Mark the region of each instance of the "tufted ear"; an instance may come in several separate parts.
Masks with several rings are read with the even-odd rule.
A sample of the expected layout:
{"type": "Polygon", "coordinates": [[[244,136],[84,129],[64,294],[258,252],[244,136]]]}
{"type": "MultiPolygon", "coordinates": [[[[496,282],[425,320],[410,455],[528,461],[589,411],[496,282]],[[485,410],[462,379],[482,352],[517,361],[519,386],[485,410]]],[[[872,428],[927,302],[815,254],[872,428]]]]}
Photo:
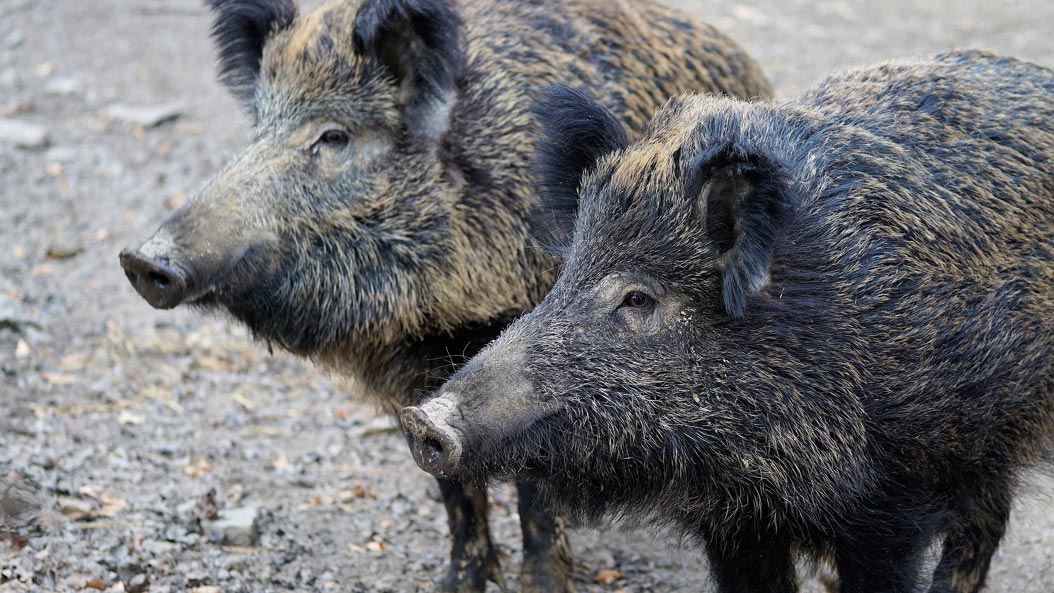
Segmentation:
{"type": "Polygon", "coordinates": [[[718,263],[722,273],[722,297],[725,310],[731,317],[740,318],[745,315],[747,297],[761,291],[768,284],[774,245],[792,210],[789,178],[778,161],[766,155],[748,153],[730,143],[709,150],[698,156],[689,164],[687,191],[696,196],[699,212],[706,225],[707,238],[718,254],[718,263]]]}
{"type": "Polygon", "coordinates": [[[563,86],[556,86],[542,89],[532,110],[540,133],[531,168],[532,178],[539,194],[539,200],[533,211],[532,227],[535,238],[553,254],[562,253],[570,243],[578,208],[580,185],[583,177],[601,157],[629,146],[626,131],[615,115],[584,92],[563,86]]]}
{"type": "Polygon", "coordinates": [[[270,34],[289,25],[296,16],[296,5],[290,0],[205,0],[206,4],[214,13],[212,35],[219,53],[219,80],[227,86],[234,96],[246,104],[251,101],[260,69],[261,58],[265,42],[270,34]]]}
{"type": "Polygon", "coordinates": [[[361,55],[373,57],[385,67],[399,84],[407,129],[411,136],[437,142],[449,127],[449,115],[456,96],[457,84],[465,62],[461,40],[461,19],[450,0],[368,0],[360,8],[355,18],[353,39],[356,51],[361,55]]]}

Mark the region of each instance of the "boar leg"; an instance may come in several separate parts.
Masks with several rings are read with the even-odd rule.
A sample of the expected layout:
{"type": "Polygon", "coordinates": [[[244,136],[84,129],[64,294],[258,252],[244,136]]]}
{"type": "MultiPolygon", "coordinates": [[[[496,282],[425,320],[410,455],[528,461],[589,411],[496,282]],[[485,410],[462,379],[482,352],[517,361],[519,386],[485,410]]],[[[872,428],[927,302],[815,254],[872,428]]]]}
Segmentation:
{"type": "Polygon", "coordinates": [[[940,561],[935,572],[930,593],[977,593],[984,584],[991,560],[1005,532],[1010,513],[1011,499],[1008,488],[1004,486],[981,492],[984,496],[975,497],[973,505],[962,513],[964,524],[953,530],[946,536],[940,561]]]}
{"type": "Polygon", "coordinates": [[[443,593],[484,593],[488,579],[495,582],[503,592],[507,590],[500,564],[490,536],[487,515],[487,494],[484,485],[467,484],[445,479],[438,479],[441,493],[448,516],[448,522],[452,538],[451,560],[448,572],[440,588],[443,593]]]}
{"type": "Polygon", "coordinates": [[[798,589],[794,564],[789,541],[779,536],[751,529],[742,528],[734,534],[724,533],[720,535],[704,533],[705,548],[719,593],[796,593],[798,589]]]}
{"type": "Polygon", "coordinates": [[[917,529],[907,528],[899,529],[889,524],[880,536],[873,528],[851,535],[851,541],[839,541],[836,552],[836,563],[839,575],[840,593],[903,593],[917,590],[920,557],[928,541],[917,529]]]}
{"type": "Polygon", "coordinates": [[[523,536],[523,564],[521,572],[519,593],[574,593],[574,588],[572,581],[573,561],[564,521],[540,497],[537,487],[533,483],[519,482],[517,486],[519,495],[518,509],[523,536]]]}

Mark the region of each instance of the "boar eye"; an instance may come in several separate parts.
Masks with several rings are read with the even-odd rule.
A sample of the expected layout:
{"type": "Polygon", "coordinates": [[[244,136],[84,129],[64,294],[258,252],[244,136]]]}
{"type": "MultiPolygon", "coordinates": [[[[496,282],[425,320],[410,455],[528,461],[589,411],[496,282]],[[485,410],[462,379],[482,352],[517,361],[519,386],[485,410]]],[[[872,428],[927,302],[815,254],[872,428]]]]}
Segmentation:
{"type": "Polygon", "coordinates": [[[316,141],[315,146],[325,146],[338,149],[347,145],[350,139],[348,134],[346,131],[338,129],[329,129],[322,133],[318,140],[316,141]]]}
{"type": "Polygon", "coordinates": [[[642,310],[651,308],[654,304],[654,299],[645,293],[640,291],[631,291],[625,295],[621,305],[623,307],[642,310]]]}

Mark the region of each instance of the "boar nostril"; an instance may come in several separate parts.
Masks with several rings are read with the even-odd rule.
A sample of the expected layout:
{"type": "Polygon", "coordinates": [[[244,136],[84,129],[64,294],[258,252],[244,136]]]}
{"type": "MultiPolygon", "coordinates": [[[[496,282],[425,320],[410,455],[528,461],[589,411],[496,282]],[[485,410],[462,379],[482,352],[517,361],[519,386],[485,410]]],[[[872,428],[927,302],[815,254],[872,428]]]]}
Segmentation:
{"type": "Polygon", "coordinates": [[[171,283],[170,278],[157,272],[149,272],[146,277],[148,281],[152,283],[157,290],[167,290],[171,283]]]}
{"type": "Polygon", "coordinates": [[[444,451],[441,443],[435,439],[430,437],[428,437],[423,440],[423,448],[422,455],[431,463],[436,463],[440,461],[444,455],[444,451]]]}

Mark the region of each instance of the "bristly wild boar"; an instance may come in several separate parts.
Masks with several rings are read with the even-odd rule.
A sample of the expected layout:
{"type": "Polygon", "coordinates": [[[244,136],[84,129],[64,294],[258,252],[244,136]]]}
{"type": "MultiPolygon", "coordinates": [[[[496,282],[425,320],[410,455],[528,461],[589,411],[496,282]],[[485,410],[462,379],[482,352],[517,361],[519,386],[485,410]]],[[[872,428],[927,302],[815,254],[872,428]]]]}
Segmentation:
{"type": "MultiPolygon", "coordinates": [[[[770,95],[769,87],[757,66],[740,47],[706,24],[649,2],[633,0],[463,0],[380,0],[330,2],[302,17],[288,0],[209,0],[217,15],[214,33],[219,46],[221,76],[256,121],[250,145],[138,249],[125,251],[120,258],[131,282],[148,302],[161,309],[186,304],[209,310],[226,310],[260,337],[356,380],[385,410],[393,413],[434,387],[510,321],[537,302],[555,279],[556,262],[530,243],[529,213],[533,199],[526,169],[533,149],[530,95],[537,85],[564,83],[585,89],[614,111],[629,133],[640,131],[655,107],[677,92],[690,89],[747,97],[770,95]]],[[[487,578],[503,581],[486,525],[486,492],[440,480],[455,540],[447,591],[482,591],[487,578]]],[[[521,486],[520,509],[526,540],[521,591],[569,591],[570,559],[560,522],[536,506],[531,488],[521,486]]]]}
{"type": "Polygon", "coordinates": [[[1017,477],[1041,458],[1054,426],[1054,71],[981,52],[955,52],[833,76],[794,102],[775,104],[699,96],[679,97],[660,110],[639,141],[629,147],[613,115],[573,90],[554,89],[539,111],[550,139],[540,145],[541,178],[556,239],[573,230],[561,275],[544,301],[457,372],[433,399],[403,411],[403,424],[418,464],[439,476],[531,478],[562,507],[588,518],[610,513],[664,519],[704,545],[720,592],[795,592],[794,554],[805,553],[835,560],[843,593],[913,592],[921,581],[920,554],[939,537],[944,547],[930,592],[978,592],[1006,525],[1017,477]]]}

